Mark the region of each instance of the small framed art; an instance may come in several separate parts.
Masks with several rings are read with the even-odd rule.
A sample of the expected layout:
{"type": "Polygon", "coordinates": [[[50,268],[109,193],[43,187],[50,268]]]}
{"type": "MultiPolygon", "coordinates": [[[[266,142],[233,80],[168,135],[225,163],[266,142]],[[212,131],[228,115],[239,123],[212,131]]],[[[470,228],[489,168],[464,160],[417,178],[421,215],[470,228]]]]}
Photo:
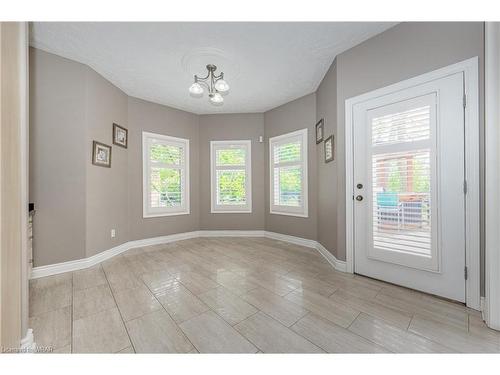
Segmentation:
{"type": "Polygon", "coordinates": [[[99,166],[111,168],[111,152],[112,151],[111,146],[95,141],[93,141],[92,164],[99,166]]]}
{"type": "Polygon", "coordinates": [[[128,147],[128,130],[125,128],[115,123],[113,123],[113,143],[121,147],[126,148],[128,147]]]}
{"type": "Polygon", "coordinates": [[[324,147],[325,163],[327,163],[333,160],[334,160],[334,137],[335,136],[331,135],[324,141],[324,147]]]}
{"type": "Polygon", "coordinates": [[[318,144],[322,142],[323,141],[324,127],[324,120],[322,117],[316,124],[316,144],[318,144]]]}

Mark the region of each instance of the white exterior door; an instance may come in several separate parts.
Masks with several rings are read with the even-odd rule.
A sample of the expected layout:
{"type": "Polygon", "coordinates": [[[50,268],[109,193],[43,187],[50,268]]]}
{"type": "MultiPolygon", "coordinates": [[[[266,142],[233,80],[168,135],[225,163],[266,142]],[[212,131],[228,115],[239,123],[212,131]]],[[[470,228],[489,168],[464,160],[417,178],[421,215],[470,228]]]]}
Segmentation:
{"type": "Polygon", "coordinates": [[[465,168],[464,137],[464,73],[457,73],[439,79],[356,104],[353,109],[354,131],[354,272],[458,301],[465,302],[465,213],[464,178],[465,168]]]}

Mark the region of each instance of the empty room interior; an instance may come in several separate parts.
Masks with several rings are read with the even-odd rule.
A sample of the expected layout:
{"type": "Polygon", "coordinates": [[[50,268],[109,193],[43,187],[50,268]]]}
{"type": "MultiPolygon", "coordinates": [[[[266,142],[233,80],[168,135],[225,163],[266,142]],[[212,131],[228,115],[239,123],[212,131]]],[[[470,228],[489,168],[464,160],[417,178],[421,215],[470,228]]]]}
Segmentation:
{"type": "Polygon", "coordinates": [[[1,352],[81,353],[500,353],[500,223],[499,176],[500,24],[486,22],[0,22],[1,156],[1,352]]]}

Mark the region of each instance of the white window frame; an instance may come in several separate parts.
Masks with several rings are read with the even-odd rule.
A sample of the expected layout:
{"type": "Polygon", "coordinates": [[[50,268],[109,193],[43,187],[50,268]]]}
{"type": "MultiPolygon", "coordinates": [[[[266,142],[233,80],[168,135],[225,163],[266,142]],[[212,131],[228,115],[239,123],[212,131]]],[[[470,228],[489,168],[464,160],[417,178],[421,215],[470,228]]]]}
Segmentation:
{"type": "Polygon", "coordinates": [[[189,177],[190,172],[189,165],[189,139],[180,138],[147,132],[142,132],[143,160],[143,218],[183,215],[190,214],[190,181],[189,177]],[[184,152],[184,164],[180,166],[175,166],[157,163],[156,165],[169,168],[177,168],[181,170],[181,206],[175,207],[154,208],[150,207],[150,173],[151,163],[149,155],[150,145],[150,141],[154,141],[169,145],[183,148],[184,152]]]}
{"type": "Polygon", "coordinates": [[[308,218],[308,129],[306,128],[300,130],[274,137],[269,138],[269,157],[270,179],[270,213],[275,214],[308,218]],[[294,166],[296,165],[300,165],[302,169],[302,206],[298,207],[279,205],[274,205],[274,168],[277,166],[294,166]],[[274,147],[284,144],[296,141],[298,140],[301,142],[301,158],[300,162],[289,162],[278,164],[274,164],[274,147]]]}
{"type": "Polygon", "coordinates": [[[211,213],[252,213],[252,205],[251,158],[251,140],[225,140],[223,141],[210,141],[210,162],[211,168],[210,172],[211,176],[211,213]],[[245,169],[245,185],[246,205],[221,205],[217,204],[217,181],[216,174],[217,170],[225,170],[242,169],[242,167],[245,169]],[[218,166],[216,164],[216,151],[219,149],[228,149],[231,148],[244,148],[246,152],[244,166],[218,166]]]}

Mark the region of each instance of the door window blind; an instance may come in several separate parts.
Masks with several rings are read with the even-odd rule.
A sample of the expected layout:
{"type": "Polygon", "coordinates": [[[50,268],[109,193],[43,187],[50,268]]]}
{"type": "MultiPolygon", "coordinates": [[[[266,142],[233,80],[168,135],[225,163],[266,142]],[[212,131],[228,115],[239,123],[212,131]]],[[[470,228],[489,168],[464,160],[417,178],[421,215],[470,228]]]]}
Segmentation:
{"type": "Polygon", "coordinates": [[[417,108],[376,117],[371,119],[372,149],[372,175],[373,209],[372,213],[373,223],[373,241],[374,247],[385,250],[400,252],[406,252],[429,256],[431,255],[431,143],[430,106],[422,106],[417,108]]]}

